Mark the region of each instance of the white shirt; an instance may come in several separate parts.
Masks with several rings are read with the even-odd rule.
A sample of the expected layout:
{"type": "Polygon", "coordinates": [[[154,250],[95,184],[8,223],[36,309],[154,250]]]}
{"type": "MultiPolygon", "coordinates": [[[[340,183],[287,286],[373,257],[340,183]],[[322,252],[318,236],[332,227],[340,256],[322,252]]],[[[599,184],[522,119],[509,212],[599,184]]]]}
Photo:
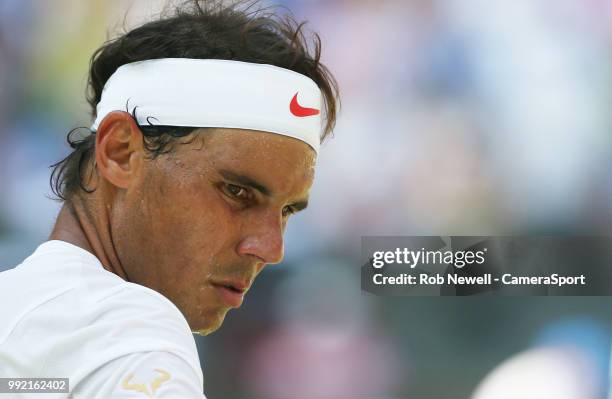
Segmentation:
{"type": "Polygon", "coordinates": [[[77,246],[61,241],[54,240],[43,243],[35,252],[14,269],[0,273],[0,377],[69,378],[69,393],[59,394],[30,393],[7,396],[13,398],[64,398],[85,399],[146,398],[179,399],[203,398],[203,377],[194,339],[186,320],[174,304],[154,290],[128,282],[106,270],[94,255],[77,246]]]}

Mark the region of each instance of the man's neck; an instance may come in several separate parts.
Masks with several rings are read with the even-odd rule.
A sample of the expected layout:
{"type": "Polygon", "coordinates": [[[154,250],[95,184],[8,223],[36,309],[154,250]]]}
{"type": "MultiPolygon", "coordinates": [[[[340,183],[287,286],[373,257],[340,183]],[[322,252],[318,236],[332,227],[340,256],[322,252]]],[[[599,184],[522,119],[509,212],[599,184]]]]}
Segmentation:
{"type": "Polygon", "coordinates": [[[65,202],[60,211],[53,229],[48,240],[59,240],[67,242],[82,248],[91,253],[99,259],[105,269],[116,274],[125,280],[129,281],[128,277],[120,262],[113,243],[110,228],[109,215],[105,207],[101,207],[100,211],[92,212],[87,203],[77,197],[65,202]]]}

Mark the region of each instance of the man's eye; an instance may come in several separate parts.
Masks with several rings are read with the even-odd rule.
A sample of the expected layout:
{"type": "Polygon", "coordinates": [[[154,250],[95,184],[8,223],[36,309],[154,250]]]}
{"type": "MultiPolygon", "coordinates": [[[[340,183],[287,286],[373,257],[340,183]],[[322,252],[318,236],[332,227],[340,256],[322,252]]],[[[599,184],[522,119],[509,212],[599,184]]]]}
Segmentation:
{"type": "Polygon", "coordinates": [[[248,197],[248,191],[244,188],[240,186],[232,184],[228,184],[227,183],[226,188],[229,194],[233,197],[237,199],[247,199],[248,197]]]}

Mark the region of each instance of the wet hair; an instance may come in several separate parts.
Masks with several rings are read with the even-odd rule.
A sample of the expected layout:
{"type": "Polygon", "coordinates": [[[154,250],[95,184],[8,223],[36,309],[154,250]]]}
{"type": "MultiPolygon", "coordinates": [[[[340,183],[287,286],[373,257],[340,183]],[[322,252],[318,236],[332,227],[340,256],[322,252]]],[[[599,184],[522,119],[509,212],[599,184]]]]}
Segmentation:
{"type": "MultiPolygon", "coordinates": [[[[321,142],[330,135],[335,124],[339,98],[337,83],[331,73],[321,62],[321,39],[315,32],[307,37],[304,31],[305,22],[299,22],[285,9],[262,8],[257,1],[235,1],[230,4],[220,1],[191,0],[183,3],[158,19],[147,23],[103,44],[91,57],[87,90],[87,100],[91,108],[92,119],[96,117],[96,107],[100,99],[104,85],[113,73],[122,65],[138,61],[163,58],[221,59],[273,65],[298,72],[312,79],[322,91],[325,121],[321,142]]],[[[83,173],[94,158],[95,144],[95,133],[89,131],[85,137],[74,137],[78,130],[87,128],[78,128],[68,132],[67,141],[73,150],[67,157],[51,166],[52,170],[50,181],[52,191],[59,200],[67,201],[80,190],[90,193],[96,190],[84,186],[83,173]]],[[[140,125],[145,149],[152,158],[171,151],[178,138],[187,136],[198,128],[146,125],[140,125]]],[[[133,104],[132,115],[136,121],[137,104],[133,104]]],[[[95,170],[95,162],[89,172],[95,170]]]]}

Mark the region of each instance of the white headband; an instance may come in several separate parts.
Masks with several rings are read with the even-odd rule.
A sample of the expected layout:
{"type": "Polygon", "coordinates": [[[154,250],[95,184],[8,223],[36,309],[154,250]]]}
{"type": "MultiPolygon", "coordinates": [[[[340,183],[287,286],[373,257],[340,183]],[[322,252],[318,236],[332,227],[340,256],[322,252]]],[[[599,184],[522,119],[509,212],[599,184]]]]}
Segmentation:
{"type": "Polygon", "coordinates": [[[321,123],[321,92],[315,82],[302,74],[276,66],[227,60],[171,58],[140,61],[123,65],[109,78],[103,89],[101,99],[97,106],[97,117],[90,129],[95,132],[107,114],[113,111],[126,111],[131,113],[137,107],[135,114],[140,125],[237,128],[264,131],[292,137],[307,143],[318,153],[320,141],[321,123]]]}

